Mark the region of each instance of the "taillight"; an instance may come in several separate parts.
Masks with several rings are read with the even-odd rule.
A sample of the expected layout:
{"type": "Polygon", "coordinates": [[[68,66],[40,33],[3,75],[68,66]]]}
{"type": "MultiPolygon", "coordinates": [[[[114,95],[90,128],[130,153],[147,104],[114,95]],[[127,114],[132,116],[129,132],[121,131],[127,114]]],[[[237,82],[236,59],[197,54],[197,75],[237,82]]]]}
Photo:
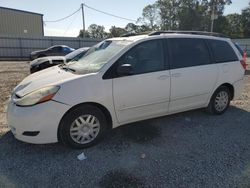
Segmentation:
{"type": "Polygon", "coordinates": [[[245,71],[247,66],[245,61],[244,60],[240,60],[240,62],[244,69],[245,69],[245,71]]]}

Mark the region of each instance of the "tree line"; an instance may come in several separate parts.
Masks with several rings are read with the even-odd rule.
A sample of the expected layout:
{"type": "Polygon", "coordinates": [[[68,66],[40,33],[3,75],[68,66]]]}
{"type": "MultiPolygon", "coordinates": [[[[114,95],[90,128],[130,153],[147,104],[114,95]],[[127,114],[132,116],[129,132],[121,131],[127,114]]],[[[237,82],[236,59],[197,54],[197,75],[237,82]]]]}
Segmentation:
{"type": "Polygon", "coordinates": [[[215,32],[222,33],[232,38],[250,37],[250,1],[248,6],[242,10],[240,14],[236,13],[227,15],[223,15],[225,7],[225,5],[229,5],[232,3],[231,0],[158,0],[153,4],[147,5],[142,11],[142,16],[138,19],[136,24],[132,23],[128,23],[124,28],[113,26],[109,29],[109,33],[105,31],[105,27],[100,25],[94,24],[90,25],[86,31],[81,30],[78,37],[95,38],[105,38],[116,37],[120,36],[124,34],[131,33],[137,34],[147,32],[161,30],[186,30],[207,31],[211,31],[211,20],[213,16],[214,22],[213,31],[215,32]]]}

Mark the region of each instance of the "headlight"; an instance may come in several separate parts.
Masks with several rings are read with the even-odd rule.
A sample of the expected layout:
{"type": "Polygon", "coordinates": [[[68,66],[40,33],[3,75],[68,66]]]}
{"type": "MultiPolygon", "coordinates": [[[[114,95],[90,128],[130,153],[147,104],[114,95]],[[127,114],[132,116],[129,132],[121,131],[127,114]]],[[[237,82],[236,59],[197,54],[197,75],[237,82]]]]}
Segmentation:
{"type": "Polygon", "coordinates": [[[58,91],[61,88],[58,86],[48,86],[32,92],[26,95],[19,99],[16,99],[15,101],[16,105],[21,106],[29,106],[44,102],[51,100],[58,91]]]}

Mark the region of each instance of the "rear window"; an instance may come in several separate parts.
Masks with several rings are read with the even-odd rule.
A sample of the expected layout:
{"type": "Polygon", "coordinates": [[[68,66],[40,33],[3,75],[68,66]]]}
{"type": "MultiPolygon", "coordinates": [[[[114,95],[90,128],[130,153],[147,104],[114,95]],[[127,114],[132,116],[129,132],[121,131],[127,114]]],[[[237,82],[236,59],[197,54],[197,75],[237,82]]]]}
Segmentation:
{"type": "Polygon", "coordinates": [[[244,56],[244,52],[243,49],[238,45],[240,44],[234,43],[235,46],[243,57],[244,56]]]}
{"type": "Polygon", "coordinates": [[[208,49],[204,40],[203,39],[193,38],[170,38],[169,40],[168,38],[169,44],[169,49],[171,52],[171,56],[172,60],[171,67],[173,69],[188,67],[204,65],[210,64],[210,58],[208,49]]]}
{"type": "Polygon", "coordinates": [[[208,40],[210,46],[214,55],[214,59],[216,63],[222,63],[227,62],[238,61],[238,58],[235,53],[233,49],[228,42],[219,40],[208,40]]]}

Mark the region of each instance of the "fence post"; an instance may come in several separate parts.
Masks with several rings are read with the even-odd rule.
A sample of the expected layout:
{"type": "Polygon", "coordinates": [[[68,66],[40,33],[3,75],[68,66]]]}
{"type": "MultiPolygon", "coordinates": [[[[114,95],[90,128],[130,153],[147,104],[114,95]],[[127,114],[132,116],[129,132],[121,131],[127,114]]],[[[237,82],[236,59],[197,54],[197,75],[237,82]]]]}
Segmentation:
{"type": "Polygon", "coordinates": [[[81,48],[81,39],[79,37],[79,48],[81,48]]]}
{"type": "Polygon", "coordinates": [[[51,46],[53,46],[53,39],[51,39],[51,46]]]}

